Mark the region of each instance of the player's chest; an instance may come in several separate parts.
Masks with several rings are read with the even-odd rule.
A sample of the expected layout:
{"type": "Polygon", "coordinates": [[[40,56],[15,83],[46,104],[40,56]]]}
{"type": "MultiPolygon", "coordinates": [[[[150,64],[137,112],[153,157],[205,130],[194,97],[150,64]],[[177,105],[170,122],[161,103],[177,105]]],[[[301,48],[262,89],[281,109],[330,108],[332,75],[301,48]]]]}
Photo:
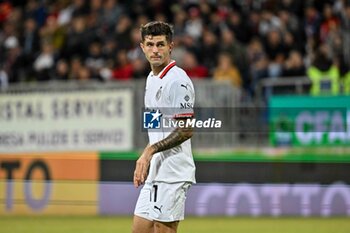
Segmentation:
{"type": "Polygon", "coordinates": [[[150,82],[146,85],[145,94],[145,101],[146,107],[158,107],[165,106],[168,96],[167,89],[168,91],[167,84],[167,83],[162,80],[155,80],[157,81],[150,82]]]}

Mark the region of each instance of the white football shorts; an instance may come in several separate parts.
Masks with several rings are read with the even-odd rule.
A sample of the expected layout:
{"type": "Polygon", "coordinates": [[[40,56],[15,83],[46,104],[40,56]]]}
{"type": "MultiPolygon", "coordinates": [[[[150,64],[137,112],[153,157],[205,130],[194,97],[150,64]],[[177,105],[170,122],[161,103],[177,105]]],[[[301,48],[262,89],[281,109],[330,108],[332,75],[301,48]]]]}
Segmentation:
{"type": "Polygon", "coordinates": [[[152,221],[154,220],[162,222],[168,222],[179,221],[184,219],[185,206],[185,202],[188,189],[192,186],[190,182],[169,183],[159,182],[154,182],[152,183],[146,183],[141,190],[136,205],[134,213],[135,215],[152,221]]]}

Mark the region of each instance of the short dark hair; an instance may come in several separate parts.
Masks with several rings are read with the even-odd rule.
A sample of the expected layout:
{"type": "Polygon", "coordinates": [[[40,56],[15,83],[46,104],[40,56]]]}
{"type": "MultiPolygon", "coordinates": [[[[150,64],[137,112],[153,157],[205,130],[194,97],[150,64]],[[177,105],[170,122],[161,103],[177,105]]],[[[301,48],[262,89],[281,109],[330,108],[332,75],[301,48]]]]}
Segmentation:
{"type": "Polygon", "coordinates": [[[172,25],[169,24],[164,22],[158,21],[153,21],[146,24],[147,25],[142,25],[140,29],[141,33],[142,43],[145,39],[145,37],[150,35],[153,36],[165,35],[168,42],[171,42],[173,37],[174,32],[173,29],[172,25]]]}

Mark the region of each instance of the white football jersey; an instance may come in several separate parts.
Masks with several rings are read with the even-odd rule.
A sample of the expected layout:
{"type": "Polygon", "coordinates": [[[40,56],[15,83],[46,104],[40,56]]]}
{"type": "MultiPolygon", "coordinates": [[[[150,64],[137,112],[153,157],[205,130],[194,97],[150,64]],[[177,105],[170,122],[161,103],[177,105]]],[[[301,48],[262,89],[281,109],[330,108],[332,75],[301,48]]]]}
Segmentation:
{"type": "MultiPolygon", "coordinates": [[[[185,116],[193,116],[193,109],[195,97],[193,84],[184,70],[176,66],[175,61],[171,61],[157,76],[151,71],[147,78],[145,94],[145,105],[146,109],[156,110],[164,108],[171,109],[174,118],[185,116]]],[[[170,183],[179,182],[190,182],[195,183],[195,165],[193,159],[191,147],[191,140],[189,139],[180,145],[165,151],[154,154],[150,163],[149,173],[147,178],[147,182],[157,181],[170,183]]],[[[172,131],[168,129],[161,129],[157,131],[148,130],[149,143],[153,144],[167,137],[172,131]]]]}

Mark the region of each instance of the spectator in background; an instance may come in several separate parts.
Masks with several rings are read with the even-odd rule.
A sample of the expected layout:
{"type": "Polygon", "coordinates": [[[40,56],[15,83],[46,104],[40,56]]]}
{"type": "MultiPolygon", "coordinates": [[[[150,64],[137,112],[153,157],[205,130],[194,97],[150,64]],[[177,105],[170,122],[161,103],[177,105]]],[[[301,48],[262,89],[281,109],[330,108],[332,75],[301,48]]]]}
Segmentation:
{"type": "Polygon", "coordinates": [[[91,71],[87,68],[83,66],[82,68],[78,70],[77,76],[77,80],[80,81],[88,81],[92,79],[91,75],[91,71]]]}
{"type": "Polygon", "coordinates": [[[63,2],[60,9],[57,14],[58,20],[58,24],[61,26],[66,26],[70,24],[73,19],[73,17],[87,14],[87,10],[84,0],[75,0],[73,1],[68,2],[63,2]]]}
{"type": "Polygon", "coordinates": [[[221,81],[222,81],[226,80],[230,82],[232,86],[239,88],[242,86],[242,81],[241,76],[237,67],[232,63],[232,59],[230,54],[226,52],[220,52],[218,60],[218,64],[215,69],[213,74],[214,80],[221,81]]]}
{"type": "Polygon", "coordinates": [[[25,18],[23,16],[23,12],[18,8],[14,8],[11,12],[11,13],[6,23],[13,24],[14,26],[15,32],[17,37],[19,37],[20,33],[23,29],[23,22],[25,18]]]}
{"type": "Polygon", "coordinates": [[[72,16],[73,18],[79,16],[86,16],[89,12],[89,10],[88,1],[84,0],[73,0],[71,5],[72,9],[72,16]]]}
{"type": "Polygon", "coordinates": [[[192,37],[186,34],[181,38],[181,40],[186,50],[194,54],[195,54],[196,57],[199,57],[200,55],[200,44],[192,37]]]}
{"type": "Polygon", "coordinates": [[[88,68],[84,66],[81,58],[77,56],[76,56],[72,58],[70,62],[70,71],[68,75],[68,77],[70,80],[81,81],[87,81],[92,80],[91,73],[91,72],[88,68]]]}
{"type": "Polygon", "coordinates": [[[297,17],[301,17],[303,13],[302,11],[303,7],[303,4],[305,4],[303,0],[281,0],[277,2],[277,9],[281,9],[281,10],[289,12],[293,12],[297,17]]]}
{"type": "Polygon", "coordinates": [[[286,60],[283,65],[282,71],[282,75],[280,76],[287,77],[296,77],[305,76],[306,74],[305,66],[303,60],[302,56],[300,52],[295,50],[292,50],[289,54],[286,60]]]}
{"type": "Polygon", "coordinates": [[[221,30],[222,30],[228,27],[225,21],[226,17],[227,17],[224,11],[222,15],[220,15],[220,10],[218,9],[217,11],[210,13],[209,17],[210,17],[207,21],[209,22],[203,26],[202,32],[202,34],[204,30],[210,31],[216,35],[216,36],[220,36],[221,30]]]}
{"type": "Polygon", "coordinates": [[[42,38],[41,38],[36,22],[33,18],[29,18],[24,21],[24,27],[23,31],[21,31],[19,38],[20,47],[22,48],[20,58],[21,56],[21,68],[26,75],[28,80],[34,78],[34,75],[33,62],[38,55],[40,51],[41,43],[42,38]]]}
{"type": "MultiPolygon", "coordinates": [[[[290,32],[296,36],[300,36],[301,34],[301,28],[297,17],[294,13],[287,10],[279,10],[278,13],[278,17],[281,21],[281,30],[283,33],[288,32],[290,32]]],[[[300,39],[302,38],[297,38],[300,39]]]]}
{"type": "Polygon", "coordinates": [[[185,10],[180,8],[176,8],[175,12],[174,13],[174,20],[173,24],[174,32],[174,38],[182,37],[185,33],[185,23],[187,18],[187,14],[185,10]]]}
{"type": "Polygon", "coordinates": [[[207,78],[209,74],[208,73],[208,69],[204,66],[198,63],[198,61],[194,53],[187,51],[184,56],[183,59],[183,67],[182,67],[190,78],[196,78],[200,79],[207,78]]]}
{"type": "Polygon", "coordinates": [[[86,30],[86,34],[87,34],[89,40],[92,41],[98,40],[103,41],[112,36],[111,33],[109,33],[105,32],[105,31],[101,25],[101,23],[98,17],[98,14],[96,13],[91,13],[85,17],[86,21],[86,26],[87,26],[86,30]]]}
{"type": "Polygon", "coordinates": [[[330,55],[329,46],[328,48],[327,44],[322,43],[315,47],[315,52],[313,58],[312,66],[316,67],[318,70],[322,71],[326,71],[330,69],[334,64],[332,59],[330,55]]]}
{"type": "Polygon", "coordinates": [[[40,29],[40,37],[42,40],[50,42],[53,46],[55,50],[56,51],[60,51],[63,46],[65,39],[65,32],[63,28],[58,24],[56,16],[52,15],[51,15],[47,17],[45,25],[40,29]]]}
{"type": "Polygon", "coordinates": [[[240,13],[236,11],[233,11],[229,13],[227,20],[227,24],[228,28],[232,31],[236,38],[240,43],[246,43],[250,38],[250,33],[248,29],[247,31],[247,24],[249,24],[249,22],[243,22],[240,13]]]}
{"type": "Polygon", "coordinates": [[[6,45],[7,42],[6,41],[10,38],[15,38],[16,42],[18,42],[15,23],[6,23],[1,25],[2,27],[0,31],[0,60],[1,58],[4,62],[6,59],[7,51],[8,47],[6,45]]]}
{"type": "Polygon", "coordinates": [[[132,67],[133,73],[132,77],[135,79],[145,79],[149,73],[149,66],[145,63],[144,59],[140,58],[135,58],[137,59],[132,60],[132,67]]]}
{"type": "Polygon", "coordinates": [[[78,80],[79,78],[79,72],[82,68],[83,70],[83,64],[81,58],[77,56],[74,56],[70,61],[69,68],[70,66],[70,70],[68,76],[70,80],[78,80]]]}
{"type": "Polygon", "coordinates": [[[333,9],[331,5],[325,3],[323,10],[323,19],[320,28],[320,41],[326,44],[329,48],[330,55],[336,62],[338,67],[342,70],[341,64],[344,57],[344,51],[349,46],[347,45],[343,46],[343,39],[346,38],[342,35],[346,35],[346,32],[342,32],[340,28],[340,22],[341,24],[340,18],[333,13],[333,9]]]}
{"type": "Polygon", "coordinates": [[[103,44],[102,45],[102,53],[104,57],[108,60],[114,60],[115,54],[117,53],[117,49],[118,45],[117,46],[117,41],[112,38],[106,38],[103,44]]]}
{"type": "Polygon", "coordinates": [[[9,2],[11,1],[5,1],[0,3],[0,23],[6,22],[11,14],[12,10],[13,12],[13,7],[11,3],[9,2]]]}
{"type": "MultiPolygon", "coordinates": [[[[305,45],[303,41],[304,41],[303,29],[300,21],[298,18],[292,10],[292,12],[287,10],[280,10],[278,13],[279,18],[281,19],[282,25],[282,39],[286,48],[288,53],[293,49],[295,49],[303,53],[304,53],[305,49],[304,47],[305,45]]],[[[285,54],[286,58],[289,54],[285,54]]]]}
{"type": "Polygon", "coordinates": [[[69,79],[69,65],[66,60],[61,59],[59,60],[58,60],[56,64],[54,73],[53,78],[53,79],[57,80],[61,80],[64,81],[69,79]]]}
{"type": "Polygon", "coordinates": [[[244,42],[246,43],[250,41],[251,41],[252,38],[256,38],[260,36],[259,31],[259,25],[261,17],[262,16],[258,13],[260,12],[252,11],[248,13],[248,20],[245,31],[246,29],[247,31],[249,40],[244,42]]]}
{"type": "Polygon", "coordinates": [[[173,58],[177,63],[177,64],[179,67],[183,67],[183,58],[185,55],[185,54],[187,51],[186,47],[184,45],[183,41],[181,37],[174,37],[173,41],[174,45],[174,49],[173,47],[171,54],[173,58]]]}
{"type": "Polygon", "coordinates": [[[245,46],[235,39],[235,36],[233,32],[229,30],[225,29],[226,30],[222,30],[221,38],[222,38],[220,45],[220,52],[226,52],[230,54],[231,56],[232,61],[237,67],[241,75],[243,85],[242,86],[248,90],[249,90],[250,81],[249,66],[249,61],[247,51],[245,46]]]}
{"type": "Polygon", "coordinates": [[[219,45],[217,37],[213,32],[208,30],[204,30],[200,47],[201,47],[200,54],[199,58],[200,58],[199,62],[204,65],[208,69],[211,74],[215,66],[217,59],[219,47],[219,45]]]}
{"type": "Polygon", "coordinates": [[[3,62],[3,69],[6,73],[8,76],[8,81],[9,83],[13,83],[21,81],[24,81],[25,77],[23,77],[23,73],[25,72],[22,67],[21,48],[18,41],[17,37],[13,36],[10,36],[5,39],[3,44],[4,48],[4,54],[5,54],[3,62]]]}
{"type": "Polygon", "coordinates": [[[259,35],[263,37],[267,36],[267,34],[271,31],[281,31],[282,27],[282,23],[280,18],[279,18],[275,15],[269,10],[265,8],[261,14],[261,19],[259,25],[259,35]]]}
{"type": "Polygon", "coordinates": [[[99,70],[99,76],[101,80],[102,81],[106,81],[111,80],[113,75],[114,61],[110,59],[108,60],[107,60],[105,65],[99,70]]]}
{"type": "MultiPolygon", "coordinates": [[[[344,53],[347,47],[343,45],[343,41],[342,34],[339,32],[335,32],[330,35],[325,43],[329,48],[329,56],[333,58],[335,61],[336,65],[340,68],[341,68],[341,63],[344,62],[346,63],[344,53]]],[[[350,65],[350,63],[347,64],[350,65]]]]}
{"type": "Polygon", "coordinates": [[[19,39],[21,47],[22,47],[22,55],[24,59],[24,63],[26,64],[30,64],[31,62],[35,57],[39,51],[40,50],[41,38],[43,38],[39,35],[39,31],[37,27],[36,21],[33,18],[29,18],[25,20],[24,25],[24,29],[21,34],[19,39]]]}
{"type": "Polygon", "coordinates": [[[41,50],[39,54],[34,61],[34,67],[36,78],[39,81],[46,81],[52,79],[52,75],[55,65],[55,55],[53,46],[50,42],[44,41],[41,46],[41,50]]]}
{"type": "Polygon", "coordinates": [[[70,59],[75,56],[76,56],[86,57],[89,45],[90,41],[91,42],[89,37],[88,36],[87,26],[86,24],[85,17],[81,16],[77,16],[72,19],[71,25],[68,29],[67,35],[63,51],[63,56],[68,59],[70,59]]]}
{"type": "Polygon", "coordinates": [[[260,81],[268,75],[268,59],[261,42],[258,38],[255,38],[249,43],[247,51],[251,69],[250,71],[251,73],[251,78],[252,78],[250,87],[252,87],[250,91],[253,95],[255,89],[260,81]]]}
{"type": "Polygon", "coordinates": [[[40,27],[44,25],[47,15],[48,11],[47,7],[43,1],[32,0],[28,0],[30,1],[27,1],[24,9],[24,18],[31,18],[35,19],[37,25],[40,27]]]}
{"type": "Polygon", "coordinates": [[[113,79],[118,80],[129,80],[132,78],[133,72],[133,68],[132,64],[128,59],[126,50],[120,50],[117,52],[116,59],[116,66],[113,70],[113,76],[112,74],[113,79]]]}
{"type": "Polygon", "coordinates": [[[285,54],[287,53],[284,46],[281,36],[280,31],[276,30],[272,30],[267,33],[267,37],[265,45],[265,50],[267,53],[269,61],[268,70],[268,77],[277,77],[281,75],[282,69],[282,65],[285,59],[285,54]]]}
{"type": "Polygon", "coordinates": [[[122,5],[117,1],[119,0],[105,0],[103,6],[102,13],[100,17],[102,23],[102,27],[106,30],[107,33],[111,33],[114,29],[116,24],[119,20],[123,20],[125,19],[121,19],[123,12],[124,14],[124,9],[122,5]]]}
{"type": "Polygon", "coordinates": [[[120,16],[115,27],[114,35],[114,39],[116,40],[118,44],[118,48],[123,49],[130,49],[131,45],[131,40],[130,35],[132,27],[132,20],[127,15],[124,15],[120,16]]]}
{"type": "Polygon", "coordinates": [[[323,10],[323,17],[320,26],[320,38],[321,42],[325,42],[329,36],[332,32],[333,31],[337,29],[340,23],[340,19],[336,16],[333,13],[332,6],[329,4],[325,4],[323,10]]]}
{"type": "Polygon", "coordinates": [[[140,31],[139,33],[139,28],[133,27],[130,32],[130,40],[131,38],[130,48],[126,51],[128,59],[131,61],[136,59],[139,58],[143,59],[144,63],[147,64],[147,62],[144,56],[139,44],[141,40],[140,31]]]}
{"type": "Polygon", "coordinates": [[[189,8],[188,13],[189,16],[185,23],[184,29],[185,33],[191,37],[196,41],[201,37],[203,28],[203,23],[198,7],[194,6],[193,6],[189,8]]]}
{"type": "Polygon", "coordinates": [[[299,51],[302,55],[305,51],[304,44],[301,44],[296,41],[295,38],[294,34],[293,34],[289,31],[285,31],[283,34],[282,41],[283,39],[283,46],[284,56],[287,57],[288,57],[289,53],[294,50],[299,51]]]}
{"type": "MultiPolygon", "coordinates": [[[[220,29],[216,27],[217,23],[217,21],[215,22],[210,21],[213,19],[215,20],[220,18],[219,11],[213,11],[213,4],[208,1],[199,1],[198,6],[198,8],[201,14],[201,17],[203,21],[203,23],[207,29],[213,31],[211,32],[217,33],[216,29],[220,29]],[[215,15],[215,18],[212,17],[215,15]]],[[[221,7],[219,6],[215,6],[219,9],[221,7]]],[[[223,2],[218,2],[216,3],[220,4],[223,2]]]]}
{"type": "Polygon", "coordinates": [[[305,9],[305,11],[304,16],[305,14],[304,21],[304,29],[307,41],[311,40],[315,40],[317,38],[321,21],[321,18],[319,13],[313,5],[309,4],[308,4],[305,9]]]}
{"type": "Polygon", "coordinates": [[[84,65],[90,70],[90,74],[91,78],[97,80],[101,80],[101,78],[99,74],[100,70],[105,66],[106,62],[106,60],[102,52],[102,46],[100,42],[101,41],[94,41],[89,45],[87,58],[85,58],[84,65]]]}
{"type": "Polygon", "coordinates": [[[100,19],[100,18],[103,14],[104,9],[103,8],[103,0],[89,0],[89,8],[90,14],[94,14],[95,15],[100,19]]]}
{"type": "Polygon", "coordinates": [[[329,53],[328,46],[325,44],[321,44],[317,49],[311,66],[307,70],[307,76],[311,79],[312,83],[311,87],[310,94],[314,95],[318,95],[327,94],[335,95],[339,94],[340,83],[339,82],[339,76],[340,76],[338,67],[334,63],[334,61],[330,58],[329,53]]]}

